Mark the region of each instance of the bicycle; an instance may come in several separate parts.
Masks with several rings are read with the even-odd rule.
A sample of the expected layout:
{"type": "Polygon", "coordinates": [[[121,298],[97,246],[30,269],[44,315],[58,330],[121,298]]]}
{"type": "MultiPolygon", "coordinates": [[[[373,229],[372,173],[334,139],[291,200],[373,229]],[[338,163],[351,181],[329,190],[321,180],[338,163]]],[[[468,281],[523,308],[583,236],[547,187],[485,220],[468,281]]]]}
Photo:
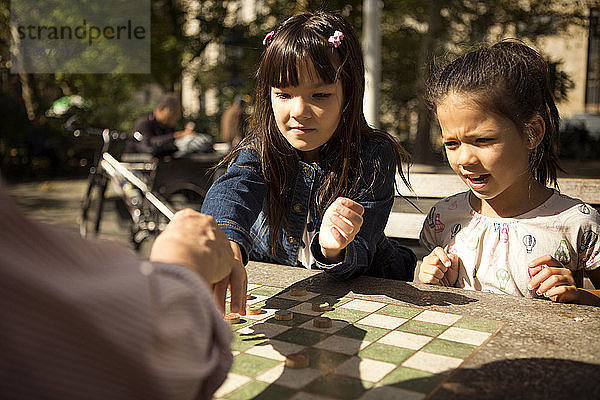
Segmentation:
{"type": "MultiPolygon", "coordinates": [[[[207,153],[181,159],[164,158],[160,159],[149,154],[124,154],[119,162],[109,151],[112,140],[123,140],[127,138],[125,134],[107,129],[86,128],[87,134],[99,134],[102,138],[102,145],[95,156],[89,173],[87,189],[82,200],[80,230],[82,236],[95,236],[99,233],[108,186],[112,182],[120,195],[119,202],[120,216],[125,218],[129,226],[130,241],[136,251],[140,251],[143,244],[151,242],[166,226],[177,210],[188,207],[199,209],[206,193],[212,182],[222,171],[212,168],[221,157],[222,153],[207,153]],[[198,173],[190,175],[191,169],[198,173]]],[[[75,137],[83,133],[79,130],[74,130],[75,137]]]]}

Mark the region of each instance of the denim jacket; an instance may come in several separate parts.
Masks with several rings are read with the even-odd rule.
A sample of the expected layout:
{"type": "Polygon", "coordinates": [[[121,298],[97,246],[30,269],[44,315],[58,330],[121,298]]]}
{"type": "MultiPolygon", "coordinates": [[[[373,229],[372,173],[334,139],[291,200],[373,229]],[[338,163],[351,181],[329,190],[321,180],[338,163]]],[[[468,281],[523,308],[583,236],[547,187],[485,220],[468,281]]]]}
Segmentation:
{"type": "Polygon", "coordinates": [[[298,254],[302,246],[309,245],[317,264],[312,266],[324,270],[337,280],[348,279],[361,275],[366,275],[405,280],[412,280],[417,258],[412,252],[385,237],[384,230],[393,204],[396,162],[392,148],[384,139],[363,139],[361,145],[361,156],[363,160],[364,172],[359,179],[358,193],[351,198],[364,206],[363,225],[353,241],[345,248],[343,261],[329,264],[321,253],[318,238],[321,219],[316,209],[316,198],[319,188],[319,183],[325,175],[322,162],[305,163],[297,156],[297,168],[292,173],[293,189],[283,194],[286,206],[287,230],[283,225],[280,231],[281,246],[275,252],[271,245],[271,233],[265,212],[267,188],[261,169],[257,151],[247,149],[240,151],[236,160],[220,178],[216,180],[208,191],[202,207],[202,212],[213,216],[230,240],[239,244],[242,251],[244,264],[251,260],[298,266],[298,254]],[[316,227],[316,234],[310,244],[301,243],[309,208],[316,227]]]}

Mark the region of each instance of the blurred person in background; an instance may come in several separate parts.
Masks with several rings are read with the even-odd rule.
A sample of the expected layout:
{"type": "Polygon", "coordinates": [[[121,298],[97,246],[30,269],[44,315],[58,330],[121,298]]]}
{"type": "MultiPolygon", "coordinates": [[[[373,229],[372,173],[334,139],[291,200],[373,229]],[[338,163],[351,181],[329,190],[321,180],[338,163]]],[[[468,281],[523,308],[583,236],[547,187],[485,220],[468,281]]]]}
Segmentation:
{"type": "Polygon", "coordinates": [[[177,96],[172,93],[166,93],[161,98],[159,102],[152,112],[139,118],[135,121],[133,129],[134,135],[128,142],[125,149],[126,153],[149,153],[159,156],[175,153],[178,149],[174,140],[195,135],[193,123],[188,123],[183,131],[175,131],[176,126],[181,117],[182,111],[180,102],[177,96]]]}

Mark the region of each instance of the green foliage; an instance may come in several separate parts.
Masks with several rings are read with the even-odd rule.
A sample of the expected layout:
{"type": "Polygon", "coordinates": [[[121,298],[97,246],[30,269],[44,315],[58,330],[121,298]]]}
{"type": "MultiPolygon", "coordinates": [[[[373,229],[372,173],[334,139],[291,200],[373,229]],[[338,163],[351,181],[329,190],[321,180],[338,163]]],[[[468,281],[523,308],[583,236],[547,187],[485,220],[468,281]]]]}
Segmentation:
{"type": "MultiPolygon", "coordinates": [[[[7,28],[10,24],[9,0],[0,0],[0,105],[11,114],[2,124],[2,151],[20,142],[28,124],[26,115],[41,116],[54,100],[64,95],[79,94],[97,105],[89,117],[91,125],[129,130],[137,117],[151,109],[155,98],[150,94],[149,85],[165,90],[180,91],[183,72],[195,68],[195,78],[199,91],[216,90],[219,113],[207,116],[202,109],[196,120],[198,130],[218,137],[220,113],[231,104],[236,94],[253,96],[256,67],[263,49],[262,39],[277,23],[294,14],[306,10],[326,9],[340,11],[354,26],[358,34],[362,36],[362,0],[356,0],[303,0],[295,2],[287,0],[267,0],[253,3],[259,5],[255,18],[248,20],[240,9],[242,2],[231,0],[182,1],[174,0],[151,0],[151,74],[34,74],[16,75],[10,73],[10,35],[7,28]],[[23,96],[27,87],[31,93],[29,101],[23,96]],[[216,49],[216,57],[210,56],[212,50],[216,49]]],[[[423,79],[432,60],[438,63],[485,43],[492,43],[507,36],[516,37],[534,45],[545,36],[565,31],[569,25],[584,25],[585,7],[573,7],[546,0],[499,0],[491,1],[469,0],[397,0],[383,3],[381,18],[382,50],[381,114],[383,128],[399,135],[404,140],[410,137],[411,113],[418,109],[423,79]]],[[[553,58],[549,60],[554,91],[557,99],[565,99],[574,83],[563,70],[561,60],[553,58]]],[[[59,17],[70,20],[74,18],[73,9],[59,17]]],[[[106,62],[102,54],[95,54],[99,62],[106,62]]]]}

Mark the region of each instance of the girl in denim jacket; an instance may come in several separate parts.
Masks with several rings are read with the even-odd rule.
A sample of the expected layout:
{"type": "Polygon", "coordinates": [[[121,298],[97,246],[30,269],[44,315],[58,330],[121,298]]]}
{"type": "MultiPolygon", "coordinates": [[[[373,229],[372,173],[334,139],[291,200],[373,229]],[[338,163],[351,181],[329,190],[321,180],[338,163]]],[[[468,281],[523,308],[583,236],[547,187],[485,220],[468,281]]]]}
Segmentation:
{"type": "Polygon", "coordinates": [[[229,284],[232,292],[232,312],[245,313],[246,285],[247,279],[244,266],[250,259],[260,261],[324,270],[336,279],[348,279],[361,275],[407,280],[413,280],[416,257],[411,251],[385,237],[384,230],[393,203],[396,170],[407,185],[400,165],[408,160],[407,152],[388,133],[368,127],[363,114],[364,68],[359,42],[351,26],[338,14],[316,11],[291,17],[266,36],[263,43],[266,47],[257,72],[256,104],[250,132],[223,162],[228,164],[228,171],[216,181],[207,194],[201,211],[213,216],[230,240],[233,251],[240,263],[230,277],[215,287],[215,297],[222,300],[229,284]]]}

